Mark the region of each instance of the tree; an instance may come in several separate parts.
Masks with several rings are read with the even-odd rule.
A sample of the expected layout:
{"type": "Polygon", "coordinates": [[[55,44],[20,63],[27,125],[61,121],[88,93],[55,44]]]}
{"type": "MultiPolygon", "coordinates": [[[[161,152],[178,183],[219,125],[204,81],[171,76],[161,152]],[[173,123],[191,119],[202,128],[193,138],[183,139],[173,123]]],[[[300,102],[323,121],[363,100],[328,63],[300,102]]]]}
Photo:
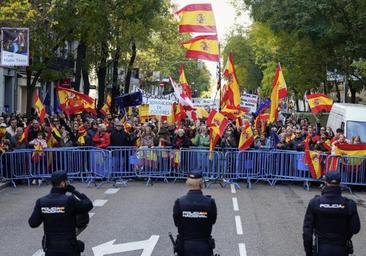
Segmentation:
{"type": "Polygon", "coordinates": [[[297,37],[300,40],[307,38],[318,50],[317,54],[322,54],[322,69],[329,67],[337,68],[338,71],[347,78],[352,96],[352,102],[355,102],[355,93],[365,85],[365,81],[359,79],[357,83],[353,83],[354,77],[358,76],[358,70],[353,67],[353,62],[365,58],[366,28],[365,16],[366,12],[366,2],[362,0],[345,1],[339,0],[332,1],[324,0],[313,1],[307,0],[291,0],[287,1],[267,0],[237,0],[236,3],[244,8],[251,10],[252,16],[255,21],[265,23],[275,34],[287,33],[297,37]],[[362,86],[355,85],[360,83],[362,86]]]}

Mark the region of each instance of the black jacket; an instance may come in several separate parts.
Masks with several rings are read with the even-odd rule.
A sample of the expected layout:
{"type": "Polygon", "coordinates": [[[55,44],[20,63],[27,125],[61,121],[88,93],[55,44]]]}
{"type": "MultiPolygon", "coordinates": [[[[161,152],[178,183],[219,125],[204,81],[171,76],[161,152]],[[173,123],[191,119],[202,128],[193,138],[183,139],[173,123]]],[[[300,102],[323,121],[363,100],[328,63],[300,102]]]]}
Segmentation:
{"type": "Polygon", "coordinates": [[[43,244],[46,249],[46,256],[67,255],[80,255],[80,253],[76,237],[76,229],[77,227],[81,228],[78,223],[77,218],[81,214],[87,214],[93,207],[93,205],[89,198],[83,194],[78,192],[75,190],[71,196],[66,195],[66,190],[59,188],[52,188],[51,193],[37,200],[32,214],[29,220],[29,225],[33,228],[39,227],[43,221],[45,237],[44,238],[43,244]]]}
{"type": "Polygon", "coordinates": [[[111,134],[110,137],[110,146],[129,146],[131,145],[129,136],[128,135],[123,129],[119,131],[115,129],[114,129],[111,134]]]}
{"type": "Polygon", "coordinates": [[[308,256],[312,255],[312,248],[313,234],[317,235],[318,237],[319,244],[328,244],[332,245],[345,246],[346,242],[352,238],[352,236],[360,231],[360,220],[358,215],[356,203],[352,200],[341,196],[341,191],[340,187],[325,187],[321,196],[317,196],[310,201],[305,215],[303,227],[303,238],[305,251],[308,256]]]}
{"type": "Polygon", "coordinates": [[[215,200],[209,197],[203,195],[202,191],[198,190],[190,190],[188,194],[176,200],[174,205],[173,214],[174,222],[178,229],[179,236],[185,240],[206,239],[211,237],[212,227],[215,224],[217,216],[217,210],[215,200]]]}

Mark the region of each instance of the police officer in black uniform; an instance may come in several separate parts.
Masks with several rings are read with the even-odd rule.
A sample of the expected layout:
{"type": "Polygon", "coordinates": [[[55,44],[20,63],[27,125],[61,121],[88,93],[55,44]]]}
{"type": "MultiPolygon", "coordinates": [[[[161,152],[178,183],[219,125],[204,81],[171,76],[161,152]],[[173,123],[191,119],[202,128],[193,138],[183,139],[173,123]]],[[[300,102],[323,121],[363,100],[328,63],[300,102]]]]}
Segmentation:
{"type": "Polygon", "coordinates": [[[189,188],[188,194],[176,200],[174,205],[173,214],[174,222],[178,229],[178,234],[175,249],[175,253],[179,256],[212,256],[215,243],[211,236],[212,228],[216,221],[217,215],[217,210],[215,200],[208,196],[203,195],[202,190],[203,186],[202,173],[198,172],[190,173],[186,182],[189,188]]]}
{"type": "Polygon", "coordinates": [[[93,204],[87,196],[75,190],[75,188],[67,183],[67,172],[59,171],[52,174],[51,181],[53,186],[49,194],[37,200],[34,210],[29,220],[29,225],[33,228],[39,227],[43,221],[44,227],[44,236],[42,240],[42,245],[46,256],[80,256],[80,253],[84,251],[84,243],[78,240],[77,239],[77,230],[85,228],[89,221],[88,212],[93,208],[93,204]],[[66,195],[66,192],[70,192],[72,195],[66,195]]]}
{"type": "Polygon", "coordinates": [[[354,201],[341,196],[341,189],[340,185],[341,177],[340,173],[336,172],[328,172],[325,178],[325,185],[321,196],[315,196],[309,203],[304,220],[303,229],[303,239],[306,256],[345,256],[353,253],[353,248],[351,240],[352,236],[360,231],[360,220],[357,211],[357,206],[354,201]],[[315,235],[315,244],[313,248],[313,235],[315,235]]]}

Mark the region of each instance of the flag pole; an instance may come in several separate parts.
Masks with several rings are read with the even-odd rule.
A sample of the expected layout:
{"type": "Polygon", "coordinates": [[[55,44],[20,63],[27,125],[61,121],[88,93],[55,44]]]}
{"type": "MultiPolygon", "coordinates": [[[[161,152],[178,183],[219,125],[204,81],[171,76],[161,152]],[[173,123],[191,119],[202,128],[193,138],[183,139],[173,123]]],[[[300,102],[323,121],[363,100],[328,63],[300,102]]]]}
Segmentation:
{"type": "Polygon", "coordinates": [[[218,82],[217,84],[219,92],[219,111],[221,111],[221,104],[222,106],[221,101],[222,97],[221,84],[221,57],[220,59],[221,55],[221,48],[220,43],[218,44],[219,48],[219,54],[218,71],[218,82]]]}

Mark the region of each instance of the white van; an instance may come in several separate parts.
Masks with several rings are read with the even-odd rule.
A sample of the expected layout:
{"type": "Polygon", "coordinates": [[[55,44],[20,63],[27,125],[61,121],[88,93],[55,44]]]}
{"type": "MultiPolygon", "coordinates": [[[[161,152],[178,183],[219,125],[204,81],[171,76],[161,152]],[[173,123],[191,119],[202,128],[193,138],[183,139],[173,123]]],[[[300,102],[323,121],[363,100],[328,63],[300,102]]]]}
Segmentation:
{"type": "Polygon", "coordinates": [[[366,105],[345,103],[334,103],[331,111],[329,115],[327,123],[327,127],[331,127],[335,134],[337,128],[342,128],[344,131],[347,139],[351,140],[353,136],[358,135],[360,136],[362,142],[365,143],[366,141],[366,105]]]}

